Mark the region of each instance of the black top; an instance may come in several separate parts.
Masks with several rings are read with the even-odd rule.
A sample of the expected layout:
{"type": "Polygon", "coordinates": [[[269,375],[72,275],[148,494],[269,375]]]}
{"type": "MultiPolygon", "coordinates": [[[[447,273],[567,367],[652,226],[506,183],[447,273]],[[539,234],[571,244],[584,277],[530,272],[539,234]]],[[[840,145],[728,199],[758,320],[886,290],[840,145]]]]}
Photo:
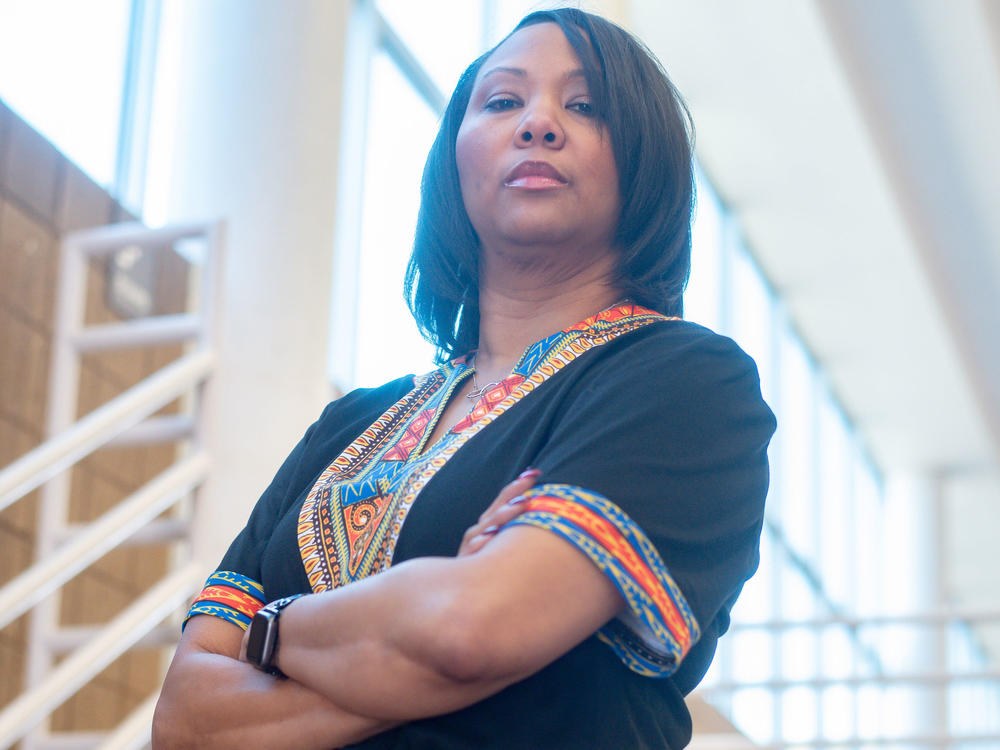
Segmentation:
{"type": "Polygon", "coordinates": [[[470,372],[464,360],[450,363],[428,378],[402,378],[375,389],[359,389],[328,405],[278,471],[191,613],[215,614],[245,626],[246,615],[226,612],[219,591],[266,601],[296,593],[325,590],[416,556],[454,556],[464,533],[507,483],[529,466],[542,471],[532,506],[521,521],[552,530],[583,549],[595,546],[576,539],[588,532],[586,518],[569,527],[562,506],[612,521],[646,563],[629,563],[587,552],[621,590],[631,611],[533,676],[464,710],[403,725],[352,747],[368,750],[414,748],[681,748],[690,741],[691,723],[683,699],[705,674],[741,586],[756,569],[768,474],[766,449],[776,422],[761,397],[755,364],[734,342],[699,326],[634,308],[620,308],[618,317],[601,315],[537,343],[471,417],[434,446],[424,444],[451,392],[470,372]],[[389,485],[360,481],[374,463],[389,485]],[[642,580],[653,580],[652,600],[640,591],[642,580]]]}

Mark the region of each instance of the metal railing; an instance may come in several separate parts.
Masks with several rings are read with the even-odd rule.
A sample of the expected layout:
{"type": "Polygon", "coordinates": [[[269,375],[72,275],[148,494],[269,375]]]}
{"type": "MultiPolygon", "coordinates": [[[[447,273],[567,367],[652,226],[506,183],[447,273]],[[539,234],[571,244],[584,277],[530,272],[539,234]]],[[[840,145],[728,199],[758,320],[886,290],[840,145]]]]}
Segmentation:
{"type": "MultiPolygon", "coordinates": [[[[941,652],[936,660],[937,664],[928,669],[899,669],[900,665],[871,667],[848,674],[823,674],[818,665],[814,673],[791,677],[778,674],[754,679],[737,679],[732,676],[701,685],[693,695],[706,701],[727,700],[740,693],[767,691],[776,702],[786,690],[807,689],[818,695],[831,688],[911,690],[932,691],[940,704],[936,707],[941,722],[937,730],[905,735],[857,733],[850,736],[797,738],[793,741],[776,741],[752,746],[766,750],[790,750],[794,748],[915,747],[943,748],[958,746],[1000,747],[1000,731],[952,731],[948,726],[948,689],[957,686],[976,685],[994,688],[1000,697],[1000,671],[983,666],[978,669],[954,669],[948,655],[946,629],[956,625],[967,627],[1000,622],[1000,608],[956,608],[933,611],[866,615],[838,614],[791,620],[733,621],[730,636],[752,632],[765,633],[776,637],[783,633],[808,631],[818,635],[830,629],[847,630],[858,643],[861,632],[889,630],[898,637],[900,630],[928,631],[936,637],[941,652]]],[[[703,744],[692,743],[692,748],[712,748],[714,739],[703,744]]]]}
{"type": "Polygon", "coordinates": [[[116,225],[66,235],[62,244],[48,404],[47,441],[0,471],[0,511],[35,489],[41,488],[37,518],[36,562],[0,588],[0,629],[29,611],[26,690],[0,712],[0,748],[22,739],[25,750],[62,747],[115,749],[138,748],[148,744],[155,696],[149,698],[111,732],[50,733],[47,723],[51,713],[122,654],[137,644],[161,643],[170,633],[161,625],[196,592],[202,578],[195,564],[181,565],[109,622],[96,626],[59,627],[58,588],[112,550],[127,544],[146,544],[186,538],[189,526],[182,517],[158,518],[187,497],[193,497],[210,472],[211,462],[202,440],[207,385],[215,366],[212,337],[222,229],[220,223],[194,223],[151,230],[139,224],[116,225]],[[86,326],[83,319],[89,259],[108,255],[130,246],[159,248],[189,239],[203,239],[207,250],[199,266],[196,313],[150,317],[122,323],[86,326]],[[68,524],[69,468],[101,447],[173,443],[188,441],[188,450],[176,450],[176,462],[96,519],[86,524],[68,524]],[[188,352],[92,412],[76,421],[81,354],[159,345],[184,342],[188,352]],[[190,414],[151,416],[165,406],[192,393],[190,414]]]}

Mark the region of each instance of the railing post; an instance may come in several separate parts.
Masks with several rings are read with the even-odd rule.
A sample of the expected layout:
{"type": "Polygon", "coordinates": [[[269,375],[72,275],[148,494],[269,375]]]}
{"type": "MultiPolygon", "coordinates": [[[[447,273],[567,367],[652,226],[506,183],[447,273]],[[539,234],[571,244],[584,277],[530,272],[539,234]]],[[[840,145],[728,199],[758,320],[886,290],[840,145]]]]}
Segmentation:
{"type": "MultiPolygon", "coordinates": [[[[83,325],[85,312],[87,261],[79,246],[71,240],[66,240],[61,249],[58,292],[53,332],[46,428],[47,437],[52,437],[73,423],[78,405],[78,390],[80,366],[79,356],[70,342],[83,325]]],[[[72,469],[61,472],[42,487],[37,511],[35,559],[40,560],[53,552],[66,522],[72,469]]],[[[31,612],[26,659],[26,687],[30,689],[40,684],[52,666],[52,657],[46,645],[48,635],[57,627],[60,615],[58,595],[51,595],[38,604],[31,612]]],[[[22,750],[33,750],[40,736],[48,731],[49,721],[47,717],[40,727],[24,738],[22,750]]]]}
{"type": "MultiPolygon", "coordinates": [[[[940,529],[937,525],[940,490],[938,481],[932,474],[899,472],[888,474],[885,497],[887,526],[891,533],[885,535],[885,604],[887,613],[938,609],[941,605],[941,572],[940,529]]],[[[887,627],[880,634],[887,665],[896,670],[946,672],[942,644],[943,623],[934,623],[925,628],[887,627]]],[[[891,686],[887,691],[887,713],[907,725],[934,736],[947,732],[946,685],[929,685],[923,688],[891,686]]]]}

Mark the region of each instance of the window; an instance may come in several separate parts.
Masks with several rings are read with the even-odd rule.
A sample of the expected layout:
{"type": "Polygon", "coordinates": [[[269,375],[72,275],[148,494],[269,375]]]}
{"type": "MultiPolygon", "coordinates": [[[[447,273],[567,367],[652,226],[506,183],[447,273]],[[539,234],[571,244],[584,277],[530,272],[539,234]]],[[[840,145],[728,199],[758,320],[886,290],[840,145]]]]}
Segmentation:
{"type": "Polygon", "coordinates": [[[772,476],[759,572],[747,585],[733,612],[733,634],[721,642],[717,662],[701,690],[752,739],[758,742],[807,743],[819,737],[846,741],[871,725],[878,716],[860,705],[875,698],[848,683],[829,685],[829,679],[848,679],[859,669],[872,669],[872,646],[857,633],[842,627],[807,624],[837,612],[853,610],[861,601],[878,600],[876,576],[866,575],[862,563],[878,553],[879,481],[820,372],[790,324],[788,317],[740,238],[737,223],[727,213],[704,176],[699,174],[698,212],[694,227],[692,275],[686,302],[686,316],[733,337],[757,361],[765,397],[777,414],[779,427],[770,451],[772,476]],[[772,629],[755,624],[776,621],[805,623],[772,629]]]}
{"type": "Polygon", "coordinates": [[[722,209],[713,191],[709,189],[706,179],[700,170],[696,172],[697,200],[695,218],[692,228],[692,271],[684,297],[684,317],[716,330],[723,326],[723,303],[720,285],[723,247],[722,234],[724,230],[722,209]]]}
{"type": "Polygon", "coordinates": [[[145,153],[144,129],[155,44],[150,43],[155,37],[158,5],[150,0],[99,0],[83,3],[67,0],[0,0],[0,97],[94,179],[132,209],[141,206],[142,162],[137,157],[145,153]]]}
{"type": "Polygon", "coordinates": [[[374,56],[371,73],[370,118],[365,165],[363,207],[358,279],[358,303],[355,381],[359,386],[375,386],[405,371],[420,373],[432,369],[433,347],[422,339],[403,299],[403,277],[412,242],[419,201],[418,187],[424,159],[437,129],[437,115],[415,91],[389,56],[382,50],[374,56]]]}
{"type": "MultiPolygon", "coordinates": [[[[899,670],[899,641],[911,638],[914,625],[848,627],[837,622],[838,615],[875,616],[883,612],[884,594],[881,577],[885,536],[882,480],[826,381],[739,237],[738,227],[703,176],[699,175],[699,209],[695,224],[692,273],[685,314],[732,337],[757,360],[766,399],[777,414],[779,428],[770,450],[772,477],[761,549],[761,565],[732,612],[732,633],[722,641],[712,670],[699,690],[755,742],[806,746],[819,741],[855,748],[871,739],[883,745],[886,737],[919,735],[922,719],[912,707],[928,700],[928,686],[894,678],[887,665],[899,670]],[[762,627],[773,620],[782,623],[777,627],[762,627]]],[[[953,682],[943,690],[949,714],[942,732],[995,735],[1000,717],[1000,690],[986,680],[953,682]]],[[[947,668],[959,673],[983,671],[990,665],[967,627],[955,625],[948,631],[947,668]]]]}
{"type": "Polygon", "coordinates": [[[339,221],[352,221],[355,214],[360,217],[356,245],[340,248],[340,253],[357,255],[340,261],[332,330],[337,342],[329,369],[330,380],[341,390],[377,385],[394,376],[433,370],[433,348],[421,339],[403,299],[402,285],[405,266],[411,250],[419,201],[419,183],[423,165],[448,98],[464,68],[505,34],[530,10],[560,3],[531,0],[472,0],[462,3],[440,0],[413,3],[409,0],[357,0],[353,36],[364,35],[369,43],[350,58],[349,67],[367,83],[351,108],[363,115],[364,152],[355,167],[356,182],[362,184],[361,211],[340,210],[339,221]]]}
{"type": "MultiPolygon", "coordinates": [[[[376,0],[376,8],[422,70],[445,96],[450,95],[462,71],[487,47],[485,20],[488,10],[486,3],[473,1],[460,3],[438,0],[415,3],[410,0],[376,0]]],[[[380,85],[374,79],[371,86],[374,93],[380,85]]]]}

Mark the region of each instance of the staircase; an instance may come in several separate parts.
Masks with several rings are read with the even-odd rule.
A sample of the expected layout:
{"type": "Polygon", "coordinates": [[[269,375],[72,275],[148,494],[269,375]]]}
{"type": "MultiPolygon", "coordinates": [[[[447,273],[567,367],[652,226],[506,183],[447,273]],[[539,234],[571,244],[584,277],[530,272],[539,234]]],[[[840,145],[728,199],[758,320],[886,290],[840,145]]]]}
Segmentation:
{"type": "Polygon", "coordinates": [[[205,572],[190,560],[190,533],[199,502],[199,489],[211,470],[211,459],[204,445],[205,421],[216,360],[213,350],[213,314],[217,306],[222,227],[220,223],[195,223],[151,229],[139,224],[120,224],[66,235],[62,242],[47,412],[47,441],[0,471],[0,511],[40,487],[34,564],[0,588],[0,630],[27,612],[29,617],[25,690],[0,712],[0,749],[21,742],[22,750],[121,750],[148,746],[155,695],[151,695],[111,732],[53,732],[49,720],[53,711],[131,647],[169,646],[177,641],[181,610],[200,587],[205,572]],[[204,249],[196,266],[193,313],[151,316],[102,325],[84,325],[88,265],[93,258],[108,257],[127,248],[160,248],[181,243],[196,243],[204,249]],[[60,588],[110,551],[122,546],[159,544],[175,541],[169,574],[119,614],[101,625],[60,627],[60,588]],[[93,521],[83,524],[69,524],[70,467],[102,447],[175,444],[175,463],[93,521]],[[77,420],[81,355],[96,352],[137,350],[167,343],[183,345],[183,355],[85,416],[77,420]],[[156,415],[162,408],[180,398],[184,406],[182,414],[156,415]]]}

